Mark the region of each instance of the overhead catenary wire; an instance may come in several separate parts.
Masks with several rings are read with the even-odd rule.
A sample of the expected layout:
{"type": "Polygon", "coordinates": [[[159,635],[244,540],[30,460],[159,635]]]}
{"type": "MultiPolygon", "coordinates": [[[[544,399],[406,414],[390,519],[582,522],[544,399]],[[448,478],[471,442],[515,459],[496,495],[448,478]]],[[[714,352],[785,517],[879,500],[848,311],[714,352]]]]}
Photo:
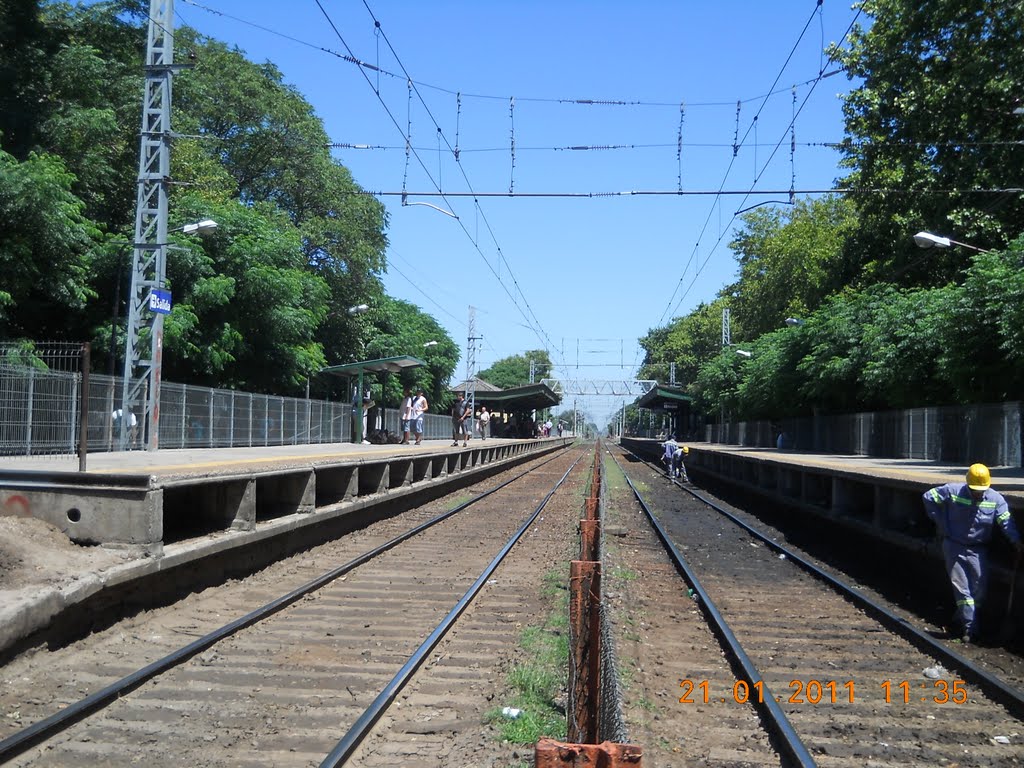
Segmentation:
{"type": "MultiPolygon", "coordinates": [[[[723,190],[738,157],[739,151],[744,145],[769,100],[799,45],[806,34],[815,15],[820,13],[822,0],[816,0],[814,9],[808,18],[773,82],[768,94],[763,99],[742,137],[734,141],[733,155],[729,162],[719,188],[723,190]]],[[[674,301],[689,269],[695,258],[701,241],[710,223],[714,210],[715,203],[713,202],[698,236],[694,248],[686,262],[666,307],[658,321],[658,326],[663,325],[666,317],[672,310],[674,301]]],[[[739,134],[738,125],[741,104],[737,101],[737,137],[739,134]]],[[[822,74],[820,67],[818,77],[814,82],[819,82],[822,74]]]]}
{"type": "MultiPolygon", "coordinates": [[[[788,126],[784,130],[771,154],[757,174],[748,193],[740,202],[741,208],[751,195],[755,194],[754,187],[769,165],[785,139],[787,132],[791,130],[800,114],[808,102],[820,80],[813,83],[800,105],[795,111],[788,126]]],[[[721,242],[724,238],[727,230],[736,218],[739,212],[734,212],[725,229],[722,229],[718,239],[695,273],[693,278],[675,306],[676,310],[686,297],[721,242]]],[[[840,42],[829,56],[829,63],[855,26],[863,10],[862,6],[858,8],[857,13],[851,21],[840,42]]],[[[934,192],[949,194],[952,190],[928,190],[934,192]]],[[[824,194],[822,193],[801,193],[805,194],[824,194]]],[[[907,193],[911,193],[911,190],[903,190],[907,193]]],[[[985,190],[990,193],[997,190],[985,190]]],[[[998,190],[1001,193],[1008,190],[998,190]]],[[[791,197],[796,191],[791,191],[791,197]]],[[[921,194],[917,190],[914,194],[921,194]]],[[[819,6],[822,0],[818,0],[819,6]]],[[[773,191],[767,194],[775,194],[773,191]]],[[[832,194],[840,192],[838,190],[832,194]]],[[[873,190],[877,192],[881,190],[873,190]]]]}
{"type": "MultiPolygon", "coordinates": [[[[478,202],[474,201],[478,213],[483,220],[498,254],[499,262],[504,261],[510,278],[527,311],[520,307],[514,296],[497,271],[480,250],[478,243],[460,221],[460,226],[478,253],[504,290],[526,320],[537,337],[549,349],[554,346],[536,315],[502,251],[488,219],[480,207],[478,202]]],[[[426,113],[435,126],[454,157],[454,150],[426,102],[419,91],[378,20],[367,2],[363,0],[363,4],[374,23],[375,29],[379,30],[382,38],[388,47],[402,71],[410,83],[426,113]]],[[[314,0],[344,45],[349,48],[319,0],[314,0]]],[[[471,195],[473,187],[461,163],[456,163],[471,195]]],[[[427,174],[443,199],[445,199],[439,185],[427,174]]],[[[387,107],[381,99],[387,112],[387,107]]]]}

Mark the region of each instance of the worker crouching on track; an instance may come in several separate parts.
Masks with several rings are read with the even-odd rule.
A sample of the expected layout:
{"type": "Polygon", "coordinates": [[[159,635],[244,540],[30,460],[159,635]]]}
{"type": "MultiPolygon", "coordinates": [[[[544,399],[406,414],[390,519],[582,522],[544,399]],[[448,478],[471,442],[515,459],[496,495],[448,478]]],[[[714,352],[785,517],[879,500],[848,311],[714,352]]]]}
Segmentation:
{"type": "Polygon", "coordinates": [[[672,467],[672,476],[680,479],[684,482],[689,482],[685,466],[685,459],[688,454],[689,450],[688,446],[678,446],[673,454],[672,467]]]}
{"type": "Polygon", "coordinates": [[[988,546],[992,536],[993,525],[997,524],[1020,553],[1022,549],[1021,538],[1014,523],[1005,498],[991,488],[990,470],[984,464],[974,464],[968,469],[965,483],[951,483],[931,489],[922,496],[927,515],[936,523],[943,538],[943,551],[947,573],[953,589],[956,603],[955,622],[959,625],[956,630],[964,643],[976,641],[978,634],[976,612],[986,593],[988,546]]]}

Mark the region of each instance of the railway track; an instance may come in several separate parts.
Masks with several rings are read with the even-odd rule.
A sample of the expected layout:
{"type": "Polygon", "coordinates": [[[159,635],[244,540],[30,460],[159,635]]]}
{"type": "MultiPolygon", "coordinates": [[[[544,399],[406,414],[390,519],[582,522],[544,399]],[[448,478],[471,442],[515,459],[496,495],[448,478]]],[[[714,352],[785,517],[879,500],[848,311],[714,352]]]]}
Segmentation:
{"type": "MultiPolygon", "coordinates": [[[[627,606],[647,606],[643,645],[657,650],[635,651],[647,669],[642,684],[666,721],[677,720],[685,729],[685,739],[647,719],[631,739],[659,743],[663,749],[647,751],[645,759],[665,753],[665,766],[696,759],[703,765],[804,765],[841,766],[900,765],[1015,766],[1024,761],[1024,707],[1019,680],[998,677],[903,621],[884,606],[867,604],[856,589],[843,593],[836,578],[827,579],[799,565],[800,555],[749,533],[697,495],[682,493],[648,465],[623,462],[620,450],[613,448],[640,505],[650,514],[651,526],[643,528],[639,512],[628,518],[630,559],[623,559],[643,577],[625,585],[627,606]],[[673,571],[684,576],[673,589],[670,585],[673,571]],[[667,654],[674,658],[670,666],[660,664],[667,654]],[[661,679],[648,674],[656,664],[661,679]]],[[[626,639],[622,653],[633,653],[626,639]]]]}
{"type": "MultiPolygon", "coordinates": [[[[450,666],[458,671],[445,693],[428,693],[437,683],[422,684],[417,696],[441,696],[441,705],[417,712],[407,696],[402,716],[412,713],[417,727],[396,727],[364,752],[367,760],[402,765],[401,754],[437,754],[441,764],[462,765],[461,756],[452,753],[460,732],[478,728],[486,698],[472,694],[494,682],[496,663],[507,663],[518,640],[515,624],[528,620],[533,606],[521,582],[542,575],[537,549],[565,548],[578,515],[578,500],[567,489],[555,494],[585,453],[577,448],[539,463],[493,490],[438,516],[438,502],[277,564],[261,575],[138,617],[61,650],[38,652],[4,667],[0,702],[8,720],[24,727],[0,739],[0,761],[16,765],[76,766],[107,765],[342,765],[425,661],[428,673],[450,666]],[[448,629],[466,611],[469,644],[456,663],[450,646],[439,656],[430,655],[448,629]],[[553,497],[562,500],[557,514],[542,514],[553,497]],[[398,527],[415,533],[395,542],[398,527]],[[357,548],[362,554],[340,567],[357,548]],[[470,609],[475,590],[482,595],[470,609]]],[[[403,718],[390,716],[382,725],[389,727],[403,718]]],[[[481,743],[479,750],[494,751],[497,745],[481,743]]]]}

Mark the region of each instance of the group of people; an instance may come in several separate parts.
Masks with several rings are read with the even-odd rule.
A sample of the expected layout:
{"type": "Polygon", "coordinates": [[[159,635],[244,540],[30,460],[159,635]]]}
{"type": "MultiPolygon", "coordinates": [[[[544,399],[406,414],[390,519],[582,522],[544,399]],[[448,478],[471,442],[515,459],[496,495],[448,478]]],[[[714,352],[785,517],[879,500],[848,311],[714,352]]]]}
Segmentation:
{"type": "Polygon", "coordinates": [[[430,407],[422,389],[418,389],[414,395],[409,387],[405,387],[399,415],[403,436],[399,444],[409,445],[411,434],[415,435],[415,445],[421,445],[424,431],[424,421],[423,416],[430,407]]]}
{"type": "Polygon", "coordinates": [[[685,458],[689,451],[688,446],[682,445],[676,442],[674,435],[670,435],[663,445],[663,450],[662,461],[670,478],[680,478],[684,482],[689,482],[685,467],[685,458]]]}

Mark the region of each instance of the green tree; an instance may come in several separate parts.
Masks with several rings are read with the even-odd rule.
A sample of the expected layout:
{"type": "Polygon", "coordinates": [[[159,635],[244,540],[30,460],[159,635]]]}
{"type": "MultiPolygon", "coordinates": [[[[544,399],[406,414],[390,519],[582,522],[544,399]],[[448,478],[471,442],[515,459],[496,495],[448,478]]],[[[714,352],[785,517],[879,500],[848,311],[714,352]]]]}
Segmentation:
{"type": "Polygon", "coordinates": [[[1018,235],[1024,214],[1024,199],[1017,192],[978,192],[974,191],[1018,188],[1024,173],[1024,154],[1019,151],[1021,116],[1014,113],[1024,91],[1024,5],[1017,0],[937,0],[924,4],[911,0],[867,0],[861,5],[873,21],[854,30],[848,48],[838,53],[848,77],[860,83],[847,95],[845,106],[847,140],[843,143],[844,164],[852,170],[841,186],[863,189],[885,189],[893,192],[856,194],[854,198],[860,213],[859,225],[849,242],[851,258],[866,266],[868,276],[885,279],[898,275],[902,284],[941,284],[954,277],[962,265],[962,256],[951,251],[921,262],[910,238],[919,229],[933,230],[986,248],[1001,248],[1018,235]]]}
{"type": "Polygon", "coordinates": [[[819,306],[826,296],[843,287],[854,276],[842,259],[843,244],[855,227],[856,217],[851,204],[837,196],[828,196],[817,200],[798,200],[792,208],[760,208],[743,215],[743,226],[730,246],[739,262],[739,281],[723,290],[722,295],[732,296],[733,317],[750,339],[780,328],[787,317],[802,317],[819,306]]]}
{"type": "Polygon", "coordinates": [[[413,356],[425,361],[425,366],[413,369],[399,376],[382,377],[378,402],[394,408],[400,403],[403,386],[423,387],[433,413],[443,413],[451,400],[448,386],[460,356],[459,347],[436,320],[411,303],[382,295],[367,314],[359,316],[359,328],[360,358],[369,360],[401,356],[413,356]]]}
{"type": "Polygon", "coordinates": [[[670,381],[670,365],[676,363],[676,381],[679,386],[690,387],[696,380],[703,365],[720,351],[722,334],[722,310],[730,305],[729,299],[721,298],[709,304],[701,304],[686,316],[673,319],[667,326],[649,331],[639,342],[646,352],[638,377],[666,383],[670,381]]]}
{"type": "Polygon", "coordinates": [[[214,236],[204,239],[192,238],[184,250],[172,250],[168,260],[168,276],[175,298],[174,309],[165,322],[165,377],[195,383],[252,389],[263,392],[300,393],[308,377],[327,364],[315,333],[327,314],[329,292],[325,282],[307,268],[299,233],[284,214],[268,202],[246,206],[230,201],[213,208],[210,201],[199,197],[180,199],[177,213],[190,219],[198,215],[195,209],[201,206],[220,224],[214,236]]]}
{"type": "Polygon", "coordinates": [[[943,304],[949,308],[938,355],[934,365],[948,385],[948,399],[955,402],[996,402],[1008,399],[1019,399],[1024,391],[1024,268],[1024,237],[1017,239],[1005,252],[975,255],[963,285],[947,290],[943,304]]]}
{"type": "Polygon", "coordinates": [[[0,335],[38,338],[63,338],[67,330],[74,327],[73,318],[92,296],[86,281],[96,228],[82,213],[84,205],[71,191],[74,180],[59,157],[32,153],[21,164],[11,155],[0,151],[0,263],[0,335]]]}
{"type": "Polygon", "coordinates": [[[507,389],[527,385],[530,381],[530,363],[534,362],[535,382],[550,376],[553,366],[552,362],[546,350],[530,350],[521,355],[515,355],[500,359],[489,367],[478,374],[479,378],[503,389],[507,389]]]}

